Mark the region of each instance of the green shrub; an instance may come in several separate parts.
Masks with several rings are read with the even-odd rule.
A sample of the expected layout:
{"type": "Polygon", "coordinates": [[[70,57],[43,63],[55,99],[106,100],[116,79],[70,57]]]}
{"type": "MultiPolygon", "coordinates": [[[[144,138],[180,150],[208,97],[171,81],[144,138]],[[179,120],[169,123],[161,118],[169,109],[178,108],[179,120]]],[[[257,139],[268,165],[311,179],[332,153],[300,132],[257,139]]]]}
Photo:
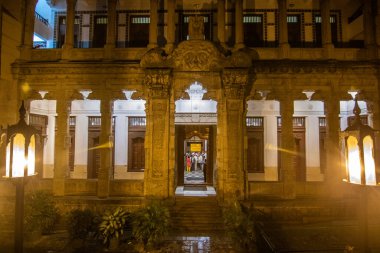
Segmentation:
{"type": "Polygon", "coordinates": [[[234,202],[233,204],[223,209],[223,215],[224,223],[226,228],[227,234],[231,240],[235,243],[237,248],[244,252],[256,252],[256,238],[254,218],[254,212],[248,208],[242,205],[238,202],[234,202]]]}
{"type": "Polygon", "coordinates": [[[153,247],[162,242],[163,238],[168,234],[170,221],[170,214],[168,208],[160,202],[152,202],[152,203],[143,208],[136,211],[133,216],[132,223],[132,233],[134,238],[140,243],[149,248],[153,247]]]}
{"type": "Polygon", "coordinates": [[[68,230],[71,238],[74,239],[86,239],[89,235],[92,232],[96,232],[96,226],[95,215],[91,210],[87,209],[82,210],[80,209],[74,209],[69,213],[68,220],[68,230]]]}
{"type": "Polygon", "coordinates": [[[40,231],[44,234],[52,233],[54,227],[58,221],[59,215],[58,209],[55,205],[54,198],[52,195],[45,191],[38,191],[27,195],[25,199],[25,223],[27,231],[40,231]]]}
{"type": "Polygon", "coordinates": [[[122,207],[117,207],[113,212],[107,211],[105,213],[102,217],[98,228],[99,235],[106,247],[109,247],[111,239],[115,238],[118,239],[123,235],[125,230],[126,230],[127,220],[129,216],[129,213],[121,208],[122,207]]]}

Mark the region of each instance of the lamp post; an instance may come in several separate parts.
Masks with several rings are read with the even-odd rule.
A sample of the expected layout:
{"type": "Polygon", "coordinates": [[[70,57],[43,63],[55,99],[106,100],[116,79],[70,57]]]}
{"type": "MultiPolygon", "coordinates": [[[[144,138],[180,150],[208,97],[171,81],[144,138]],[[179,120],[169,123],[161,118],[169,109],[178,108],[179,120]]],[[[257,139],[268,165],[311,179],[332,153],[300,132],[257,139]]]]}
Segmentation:
{"type": "Polygon", "coordinates": [[[359,185],[360,189],[360,197],[361,201],[360,206],[360,221],[361,247],[362,248],[361,252],[370,252],[368,244],[368,234],[367,189],[368,186],[373,186],[377,185],[376,170],[374,154],[375,142],[375,131],[370,126],[362,124],[360,117],[360,113],[361,111],[358,105],[357,96],[355,96],[355,105],[353,110],[355,117],[352,125],[347,127],[341,134],[344,140],[344,144],[346,165],[346,178],[343,180],[349,183],[359,185]]]}
{"type": "Polygon", "coordinates": [[[16,187],[15,223],[14,248],[16,253],[23,253],[23,233],[24,211],[24,188],[27,177],[35,175],[35,166],[36,138],[41,135],[39,131],[33,127],[28,125],[25,120],[26,111],[23,100],[19,112],[19,121],[14,125],[8,126],[4,132],[6,135],[6,173],[5,177],[10,179],[15,183],[16,187]]]}

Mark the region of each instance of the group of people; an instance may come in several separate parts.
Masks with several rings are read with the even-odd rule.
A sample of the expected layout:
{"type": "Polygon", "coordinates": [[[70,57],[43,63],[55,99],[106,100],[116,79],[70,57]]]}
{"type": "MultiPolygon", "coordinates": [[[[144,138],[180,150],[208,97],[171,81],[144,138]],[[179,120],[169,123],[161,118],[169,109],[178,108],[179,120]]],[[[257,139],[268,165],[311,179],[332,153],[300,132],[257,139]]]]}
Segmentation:
{"type": "Polygon", "coordinates": [[[186,153],[186,170],[187,172],[194,171],[199,171],[197,170],[203,171],[204,169],[204,164],[206,163],[207,157],[206,153],[204,152],[201,153],[195,152],[191,153],[186,153]]]}

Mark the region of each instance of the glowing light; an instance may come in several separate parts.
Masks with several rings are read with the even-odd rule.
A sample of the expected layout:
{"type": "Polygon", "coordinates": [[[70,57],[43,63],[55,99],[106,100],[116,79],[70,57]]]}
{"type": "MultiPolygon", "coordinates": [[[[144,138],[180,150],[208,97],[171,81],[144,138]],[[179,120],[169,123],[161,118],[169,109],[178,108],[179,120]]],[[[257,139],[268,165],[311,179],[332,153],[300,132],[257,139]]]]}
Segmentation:
{"type": "Polygon", "coordinates": [[[361,182],[361,173],[360,156],[358,142],[356,138],[352,136],[349,136],[347,140],[348,155],[348,159],[347,163],[349,174],[349,180],[351,183],[360,184],[361,182]]]}
{"type": "Polygon", "coordinates": [[[21,86],[21,91],[24,93],[28,93],[31,89],[29,84],[26,82],[21,86]]]}
{"type": "Polygon", "coordinates": [[[28,173],[27,171],[28,176],[34,175],[35,173],[35,136],[32,136],[30,140],[29,146],[28,149],[28,156],[27,160],[28,166],[28,173]]]}
{"type": "Polygon", "coordinates": [[[371,137],[370,136],[366,136],[363,140],[364,159],[366,182],[367,185],[376,185],[376,181],[375,164],[373,153],[373,141],[371,137]]]}
{"type": "Polygon", "coordinates": [[[107,142],[103,144],[99,145],[95,147],[90,148],[87,150],[94,150],[98,149],[111,148],[113,147],[113,143],[114,142],[110,141],[108,142],[107,142]]]}

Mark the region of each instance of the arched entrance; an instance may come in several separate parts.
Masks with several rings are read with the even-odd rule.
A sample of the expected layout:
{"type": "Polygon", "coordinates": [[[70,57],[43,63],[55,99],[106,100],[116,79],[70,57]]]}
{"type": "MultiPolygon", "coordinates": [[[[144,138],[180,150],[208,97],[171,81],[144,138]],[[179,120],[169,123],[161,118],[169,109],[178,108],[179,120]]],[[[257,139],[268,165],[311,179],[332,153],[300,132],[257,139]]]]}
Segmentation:
{"type": "Polygon", "coordinates": [[[176,163],[176,187],[180,187],[199,186],[194,189],[208,189],[204,186],[214,186],[214,171],[216,154],[215,150],[217,109],[216,108],[217,102],[210,100],[202,100],[204,94],[208,92],[201,84],[196,81],[185,90],[190,99],[180,99],[175,102],[176,106],[175,113],[176,163]]]}

